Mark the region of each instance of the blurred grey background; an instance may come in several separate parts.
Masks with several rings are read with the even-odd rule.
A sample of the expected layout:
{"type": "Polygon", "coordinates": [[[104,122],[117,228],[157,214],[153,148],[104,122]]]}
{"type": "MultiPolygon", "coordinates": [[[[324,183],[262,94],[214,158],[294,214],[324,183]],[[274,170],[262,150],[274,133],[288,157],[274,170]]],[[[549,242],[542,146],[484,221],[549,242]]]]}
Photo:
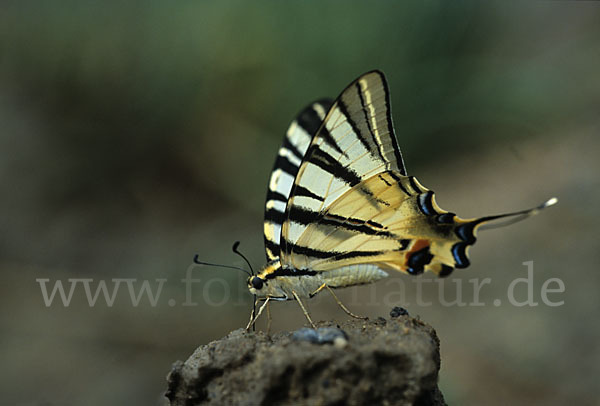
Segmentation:
{"type": "MultiPolygon", "coordinates": [[[[373,317],[386,316],[392,305],[403,305],[436,328],[441,340],[441,387],[448,402],[461,405],[598,404],[600,275],[598,246],[600,62],[600,4],[593,2],[322,2],[158,2],[4,1],[0,6],[0,220],[1,313],[2,405],[160,405],[171,363],[188,357],[195,348],[246,324],[251,304],[243,273],[215,268],[193,268],[192,297],[197,306],[182,306],[187,294],[183,280],[196,252],[206,261],[243,266],[229,248],[236,239],[257,269],[263,264],[262,211],[269,172],[287,125],[304,105],[323,96],[334,97],[359,74],[375,68],[385,71],[392,91],[393,118],[409,172],[434,191],[441,207],[471,217],[531,207],[555,195],[560,203],[541,215],[505,229],[483,232],[471,252],[472,265],[442,282],[422,283],[422,296],[431,305],[416,304],[417,284],[406,275],[396,275],[375,285],[346,289],[338,295],[353,311],[373,317]],[[69,307],[56,298],[46,307],[38,279],[48,279],[48,289],[72,279],[92,279],[92,289],[115,278],[134,278],[137,290],[146,279],[153,290],[166,278],[155,306],[144,297],[134,306],[123,283],[111,307],[101,297],[90,307],[82,285],[76,285],[69,307]],[[506,299],[510,281],[527,276],[525,261],[534,261],[533,292],[538,306],[513,307],[506,299]],[[469,279],[492,278],[479,294],[484,306],[443,306],[438,289],[451,301],[459,284],[466,302],[474,298],[469,279]],[[565,304],[554,308],[541,303],[540,290],[548,278],[561,278],[566,291],[548,296],[565,304]]],[[[275,330],[294,329],[305,323],[299,307],[292,302],[272,305],[275,330]]],[[[324,294],[307,303],[315,319],[342,319],[347,316],[324,294]]],[[[523,283],[515,291],[519,299],[527,296],[523,283]]]]}

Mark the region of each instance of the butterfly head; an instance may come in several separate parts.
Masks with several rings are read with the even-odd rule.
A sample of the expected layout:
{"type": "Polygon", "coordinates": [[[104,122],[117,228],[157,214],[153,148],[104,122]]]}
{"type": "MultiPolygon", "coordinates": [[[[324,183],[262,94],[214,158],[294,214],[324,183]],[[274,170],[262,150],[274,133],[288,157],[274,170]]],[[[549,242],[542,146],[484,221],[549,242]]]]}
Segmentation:
{"type": "Polygon", "coordinates": [[[260,291],[263,288],[264,284],[264,280],[262,279],[258,276],[252,276],[247,279],[247,281],[248,287],[252,294],[258,294],[254,292],[260,291]]]}
{"type": "Polygon", "coordinates": [[[267,263],[258,274],[250,276],[247,280],[247,285],[250,293],[260,298],[264,298],[269,297],[276,300],[284,300],[291,296],[290,295],[285,285],[278,276],[282,274],[282,267],[279,259],[275,259],[267,263]]]}

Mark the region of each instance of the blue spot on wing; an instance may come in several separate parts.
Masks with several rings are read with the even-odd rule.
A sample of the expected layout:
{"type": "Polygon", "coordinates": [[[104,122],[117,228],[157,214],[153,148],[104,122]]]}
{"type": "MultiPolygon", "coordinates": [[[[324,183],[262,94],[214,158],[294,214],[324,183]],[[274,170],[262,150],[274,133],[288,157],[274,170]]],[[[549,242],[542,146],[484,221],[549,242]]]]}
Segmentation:
{"type": "Polygon", "coordinates": [[[452,248],[452,252],[454,259],[456,263],[456,268],[465,268],[469,266],[470,262],[466,255],[466,250],[467,244],[460,242],[455,244],[454,244],[452,248]]]}

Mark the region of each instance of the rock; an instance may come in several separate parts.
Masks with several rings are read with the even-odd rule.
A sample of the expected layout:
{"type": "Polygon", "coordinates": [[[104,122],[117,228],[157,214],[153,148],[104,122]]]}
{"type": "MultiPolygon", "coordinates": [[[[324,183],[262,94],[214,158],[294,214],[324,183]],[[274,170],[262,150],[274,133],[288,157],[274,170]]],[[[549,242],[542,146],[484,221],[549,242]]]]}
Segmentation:
{"type": "Polygon", "coordinates": [[[306,341],[319,344],[323,344],[328,343],[333,344],[337,342],[341,343],[342,342],[346,343],[348,338],[345,332],[339,328],[327,327],[321,327],[316,330],[309,328],[302,328],[293,332],[291,338],[296,341],[306,341]]]}
{"type": "Polygon", "coordinates": [[[405,309],[401,307],[395,306],[390,312],[390,317],[393,318],[400,317],[398,316],[408,315],[408,311],[405,309]]]}
{"type": "Polygon", "coordinates": [[[246,332],[240,328],[221,339],[199,347],[186,362],[177,361],[168,377],[168,390],[166,395],[172,406],[219,405],[361,405],[374,404],[397,405],[446,405],[437,385],[440,364],[439,341],[432,327],[407,315],[399,315],[389,321],[379,317],[375,320],[350,320],[338,326],[333,322],[320,322],[317,330],[303,328],[293,332],[278,333],[271,337],[262,332],[246,332]]]}

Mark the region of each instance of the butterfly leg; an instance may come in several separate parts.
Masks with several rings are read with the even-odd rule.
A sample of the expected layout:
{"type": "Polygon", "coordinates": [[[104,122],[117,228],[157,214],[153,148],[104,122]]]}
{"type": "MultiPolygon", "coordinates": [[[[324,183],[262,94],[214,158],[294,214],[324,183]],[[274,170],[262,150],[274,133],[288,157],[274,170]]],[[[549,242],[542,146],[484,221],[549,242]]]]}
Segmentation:
{"type": "Polygon", "coordinates": [[[266,310],[267,308],[267,329],[266,333],[268,337],[270,334],[271,325],[272,321],[270,309],[270,305],[267,305],[266,310]]]}
{"type": "Polygon", "coordinates": [[[260,316],[262,313],[264,309],[268,304],[271,298],[267,297],[264,304],[260,307],[255,317],[251,319],[247,326],[246,327],[246,331],[249,331],[250,328],[256,321],[260,316]]]}
{"type": "Polygon", "coordinates": [[[321,290],[323,286],[330,292],[336,301],[339,306],[350,316],[354,318],[360,319],[364,319],[362,320],[368,319],[368,317],[360,316],[356,315],[349,310],[338,298],[333,291],[328,285],[325,284],[317,290],[321,290]]]}
{"type": "Polygon", "coordinates": [[[250,315],[250,319],[246,327],[246,331],[249,331],[250,327],[253,326],[253,321],[255,317],[256,303],[256,298],[255,300],[254,305],[250,315]]]}
{"type": "Polygon", "coordinates": [[[292,291],[292,293],[295,298],[298,302],[305,316],[314,330],[316,327],[309,315],[305,307],[299,297],[295,291],[292,291]]]}
{"type": "Polygon", "coordinates": [[[313,292],[309,294],[310,299],[311,298],[315,296],[317,294],[323,289],[327,287],[327,284],[325,283],[323,283],[320,287],[313,292]]]}

